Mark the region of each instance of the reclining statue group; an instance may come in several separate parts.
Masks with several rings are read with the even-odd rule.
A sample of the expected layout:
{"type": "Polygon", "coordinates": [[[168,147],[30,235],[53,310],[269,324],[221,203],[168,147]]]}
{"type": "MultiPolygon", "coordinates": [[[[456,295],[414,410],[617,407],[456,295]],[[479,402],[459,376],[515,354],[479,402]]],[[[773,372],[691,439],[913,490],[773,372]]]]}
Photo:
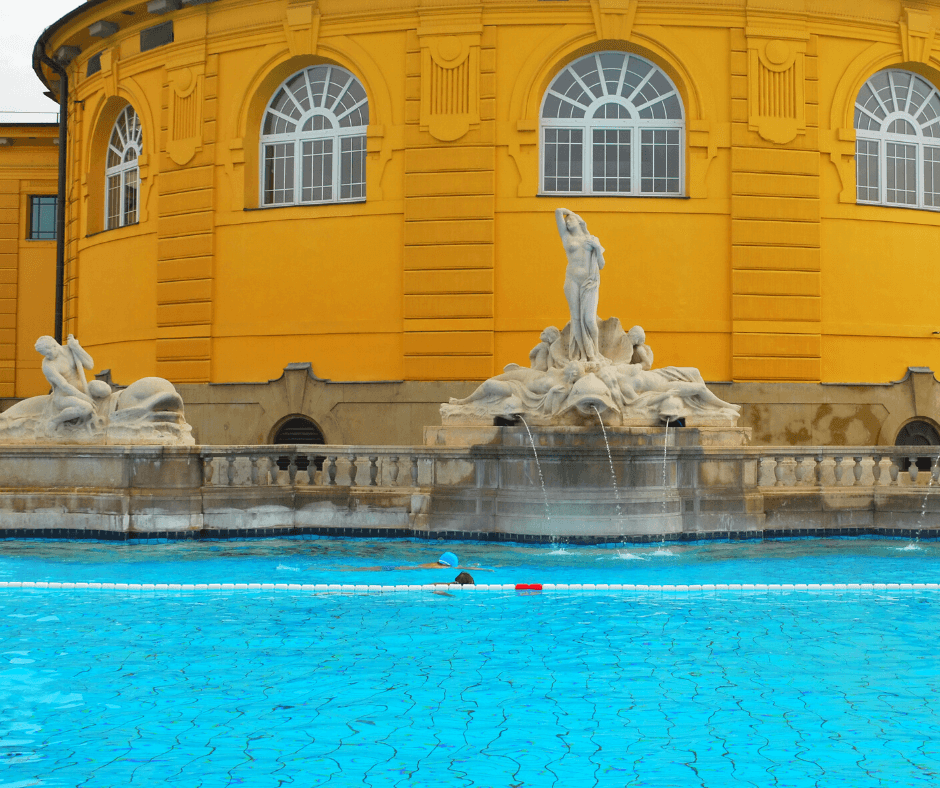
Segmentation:
{"type": "MultiPolygon", "coordinates": [[[[444,425],[492,425],[496,419],[524,418],[530,425],[595,425],[598,418],[612,426],[655,426],[684,419],[687,425],[736,425],[741,407],[723,401],[707,388],[698,369],[687,367],[652,368],[653,354],[639,325],[625,333],[616,317],[600,322],[597,315],[600,275],[605,264],[604,249],[579,215],[562,208],[556,211],[556,223],[568,260],[564,289],[572,319],[561,331],[551,325],[542,332],[540,343],[529,353],[530,367],[508,364],[503,373],[485,381],[470,396],[440,406],[444,425]]],[[[49,394],[25,399],[0,414],[0,444],[132,444],[193,445],[192,429],[185,421],[182,398],[168,380],[147,376],[117,392],[101,380],[87,381],[84,370],[93,368],[93,359],[70,334],[64,346],[48,335],[38,338],[34,348],[43,355],[42,370],[52,389],[49,394]]]]}
{"type": "Polygon", "coordinates": [[[440,406],[444,425],[492,425],[496,419],[514,420],[521,416],[528,424],[570,426],[597,424],[598,417],[611,426],[658,426],[684,419],[687,426],[734,426],[740,414],[740,407],[723,401],[707,388],[699,371],[690,367],[666,367],[653,370],[653,354],[639,325],[625,332],[616,317],[600,322],[597,315],[600,274],[605,265],[603,246],[588,230],[584,219],[563,207],[556,211],[557,226],[568,260],[564,289],[570,312],[570,321],[561,331],[551,325],[542,332],[539,344],[529,353],[530,367],[508,364],[503,373],[485,381],[471,395],[440,406]]]}
{"type": "Polygon", "coordinates": [[[64,346],[48,335],[40,337],[34,347],[43,356],[42,371],[51,387],[49,394],[29,398],[15,404],[0,415],[0,443],[15,444],[156,445],[194,445],[191,426],[185,421],[182,399],[172,384],[163,378],[149,377],[141,379],[116,392],[104,380],[87,381],[84,370],[94,368],[93,359],[70,334],[64,346]]]}

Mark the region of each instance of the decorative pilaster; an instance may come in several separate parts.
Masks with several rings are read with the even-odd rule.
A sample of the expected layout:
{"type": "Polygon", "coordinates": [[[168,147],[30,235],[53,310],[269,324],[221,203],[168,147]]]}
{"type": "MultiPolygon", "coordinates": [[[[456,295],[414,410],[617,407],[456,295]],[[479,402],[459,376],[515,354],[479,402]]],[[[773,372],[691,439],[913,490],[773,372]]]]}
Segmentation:
{"type": "Polygon", "coordinates": [[[749,18],[747,30],[732,32],[732,257],[733,379],[819,381],[821,373],[820,184],[817,119],[815,38],[799,27],[774,27],[773,20],[749,18]]]}
{"type": "Polygon", "coordinates": [[[165,78],[159,186],[157,259],[157,321],[156,374],[175,382],[208,382],[210,378],[215,195],[213,157],[216,133],[217,55],[204,60],[168,65],[165,78]]]}
{"type": "Polygon", "coordinates": [[[418,29],[409,35],[407,63],[405,186],[404,313],[404,365],[407,379],[481,379],[493,374],[495,158],[495,28],[483,28],[479,11],[460,15],[422,16],[418,29]]]}

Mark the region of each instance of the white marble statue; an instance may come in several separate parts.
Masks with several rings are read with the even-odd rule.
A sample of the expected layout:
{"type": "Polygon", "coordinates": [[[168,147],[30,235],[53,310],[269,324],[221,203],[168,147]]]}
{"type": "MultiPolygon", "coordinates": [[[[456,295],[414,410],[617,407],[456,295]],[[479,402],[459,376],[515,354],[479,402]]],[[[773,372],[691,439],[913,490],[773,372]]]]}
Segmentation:
{"type": "Polygon", "coordinates": [[[599,272],[604,266],[604,250],[597,238],[588,233],[585,221],[565,208],[556,210],[556,222],[568,260],[564,289],[572,319],[561,331],[551,325],[542,332],[539,344],[529,353],[530,367],[508,364],[503,373],[484,382],[465,399],[453,399],[440,407],[444,425],[492,425],[495,419],[523,416],[530,425],[595,425],[599,414],[606,425],[655,426],[684,418],[688,426],[736,426],[741,407],[723,401],[708,389],[698,369],[687,367],[653,368],[654,356],[641,326],[634,326],[626,333],[617,318],[598,321],[599,272]]]}
{"type": "Polygon", "coordinates": [[[40,337],[35,344],[36,350],[43,355],[42,370],[51,387],[51,394],[32,397],[17,403],[0,415],[0,444],[173,445],[194,445],[190,425],[185,421],[182,399],[168,380],[154,377],[144,378],[115,393],[104,381],[86,381],[84,369],[93,369],[93,359],[70,334],[64,346],[49,336],[40,337]]]}
{"type": "Polygon", "coordinates": [[[597,320],[599,297],[600,271],[605,267],[604,250],[597,238],[589,234],[585,221],[579,215],[560,207],[556,212],[556,223],[568,260],[564,289],[571,317],[568,355],[571,360],[596,361],[599,357],[599,342],[597,320]]]}

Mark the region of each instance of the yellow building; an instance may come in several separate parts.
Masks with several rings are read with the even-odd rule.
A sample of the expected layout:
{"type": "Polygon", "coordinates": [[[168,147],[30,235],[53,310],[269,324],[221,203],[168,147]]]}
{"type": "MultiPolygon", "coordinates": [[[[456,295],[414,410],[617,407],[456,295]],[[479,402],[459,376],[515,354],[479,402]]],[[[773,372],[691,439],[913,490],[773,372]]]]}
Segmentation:
{"type": "Polygon", "coordinates": [[[40,370],[42,357],[32,348],[38,336],[54,333],[56,242],[55,225],[57,184],[58,124],[0,124],[0,399],[46,392],[49,388],[40,370]]]}
{"type": "MultiPolygon", "coordinates": [[[[65,326],[119,382],[156,374],[185,385],[277,379],[289,362],[308,361],[319,378],[348,381],[474,381],[524,360],[542,328],[568,320],[562,288],[565,260],[552,214],[560,205],[580,213],[607,249],[599,313],[644,326],[659,364],[695,365],[709,381],[734,381],[745,402],[748,382],[825,383],[899,381],[909,366],[940,368],[939,268],[931,261],[940,231],[940,2],[743,0],[91,0],[49,27],[38,48],[64,65],[69,85],[65,326]]],[[[41,380],[16,376],[16,395],[35,394],[41,380]]],[[[37,71],[56,94],[55,71],[36,60],[37,71]]]]}

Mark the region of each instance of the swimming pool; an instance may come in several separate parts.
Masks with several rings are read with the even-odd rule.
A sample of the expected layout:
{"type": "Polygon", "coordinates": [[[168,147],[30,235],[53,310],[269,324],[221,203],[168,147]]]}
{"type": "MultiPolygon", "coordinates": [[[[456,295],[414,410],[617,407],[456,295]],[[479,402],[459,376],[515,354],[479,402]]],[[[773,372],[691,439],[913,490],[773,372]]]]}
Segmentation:
{"type": "MultiPolygon", "coordinates": [[[[0,786],[149,785],[159,780],[178,785],[567,786],[824,786],[935,785],[940,771],[940,670],[935,647],[940,591],[515,592],[454,590],[449,597],[422,591],[348,594],[290,591],[149,591],[0,589],[0,763],[0,786]]],[[[467,563],[495,570],[474,573],[479,583],[924,583],[938,580],[940,546],[884,540],[852,540],[635,548],[527,548],[473,544],[317,540],[120,546],[64,543],[0,543],[0,581],[369,583],[386,585],[448,579],[447,570],[364,572],[362,567],[421,563],[451,548],[467,563]]]]}

